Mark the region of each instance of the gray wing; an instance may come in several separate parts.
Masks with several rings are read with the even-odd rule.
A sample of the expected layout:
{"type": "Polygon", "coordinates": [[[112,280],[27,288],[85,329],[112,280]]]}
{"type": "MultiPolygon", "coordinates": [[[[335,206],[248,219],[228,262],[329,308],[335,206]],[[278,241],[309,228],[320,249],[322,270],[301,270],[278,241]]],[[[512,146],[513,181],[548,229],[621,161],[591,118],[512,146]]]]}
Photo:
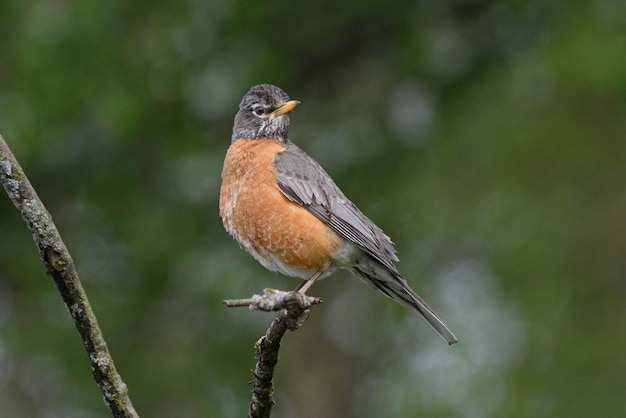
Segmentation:
{"type": "Polygon", "coordinates": [[[288,141],[285,145],[286,150],[276,156],[274,167],[276,171],[279,188],[288,199],[302,206],[328,225],[341,236],[361,249],[371,257],[354,266],[355,272],[389,297],[408,307],[415,309],[438,334],[449,344],[457,343],[457,339],[430,307],[412,290],[393,264],[397,259],[393,245],[389,237],[360,211],[341,191],[321,166],[302,150],[288,141]],[[381,270],[380,265],[386,268],[381,270]]]}
{"type": "Polygon", "coordinates": [[[389,237],[357,208],[341,191],[324,169],[305,152],[294,144],[290,142],[285,144],[286,150],[277,155],[274,166],[276,171],[279,188],[288,199],[302,206],[328,225],[342,237],[351,242],[390,269],[398,272],[392,261],[398,261],[393,244],[389,237]]]}

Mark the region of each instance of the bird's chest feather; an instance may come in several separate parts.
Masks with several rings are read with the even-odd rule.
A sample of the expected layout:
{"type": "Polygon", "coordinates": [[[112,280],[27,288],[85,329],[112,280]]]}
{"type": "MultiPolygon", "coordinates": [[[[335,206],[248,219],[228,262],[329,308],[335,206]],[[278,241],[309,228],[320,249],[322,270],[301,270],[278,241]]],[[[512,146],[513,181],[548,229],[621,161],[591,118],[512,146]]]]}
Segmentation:
{"type": "Polygon", "coordinates": [[[227,152],[222,173],[222,184],[220,194],[220,214],[229,233],[241,242],[240,234],[249,235],[251,228],[259,227],[266,215],[261,213],[268,210],[269,206],[276,206],[284,198],[277,186],[276,176],[273,166],[276,154],[284,149],[278,140],[239,140],[232,144],[227,152]]]}
{"type": "Polygon", "coordinates": [[[222,174],[222,185],[220,193],[220,213],[226,230],[249,252],[270,270],[285,271],[277,263],[307,269],[316,269],[328,263],[336,249],[343,245],[343,240],[325,224],[300,205],[288,200],[279,189],[274,164],[276,155],[286,149],[278,140],[265,139],[259,140],[249,140],[243,139],[232,144],[227,153],[222,174]]]}

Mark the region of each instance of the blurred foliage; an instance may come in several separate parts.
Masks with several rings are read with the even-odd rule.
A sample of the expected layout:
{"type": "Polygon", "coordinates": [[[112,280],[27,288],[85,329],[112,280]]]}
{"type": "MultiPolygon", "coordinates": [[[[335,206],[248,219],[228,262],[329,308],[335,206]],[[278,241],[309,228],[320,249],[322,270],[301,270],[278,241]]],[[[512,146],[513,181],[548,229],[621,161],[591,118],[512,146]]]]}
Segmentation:
{"type": "MultiPolygon", "coordinates": [[[[622,390],[626,385],[626,50],[626,7],[624,1],[448,1],[266,2],[220,1],[148,2],[41,0],[6,0],[0,3],[0,129],[53,216],[74,258],[113,355],[139,413],[147,417],[241,417],[247,412],[254,343],[270,323],[271,315],[223,308],[221,299],[247,296],[266,287],[289,289],[296,281],[266,272],[225,234],[217,213],[221,166],[238,102],[252,84],[275,83],[304,103],[292,116],[291,138],[318,159],[359,207],[395,239],[406,278],[455,331],[461,343],[448,349],[416,316],[343,273],[318,284],[309,292],[325,299],[300,331],[285,336],[276,378],[276,417],[486,417],[623,416],[622,390]]],[[[16,210],[0,195],[0,415],[8,417],[109,417],[91,377],[81,342],[16,210]]]]}

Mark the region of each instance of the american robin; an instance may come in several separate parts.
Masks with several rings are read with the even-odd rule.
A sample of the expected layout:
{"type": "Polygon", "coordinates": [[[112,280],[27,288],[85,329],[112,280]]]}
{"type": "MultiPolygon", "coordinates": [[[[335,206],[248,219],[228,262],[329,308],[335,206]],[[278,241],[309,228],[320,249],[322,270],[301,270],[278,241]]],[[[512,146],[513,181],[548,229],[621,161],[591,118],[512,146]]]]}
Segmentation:
{"type": "Polygon", "coordinates": [[[449,344],[457,343],[457,338],[422,299],[413,291],[394,265],[394,261],[398,261],[393,244],[389,237],[352,203],[317,162],[288,138],[289,115],[301,102],[291,99],[283,90],[273,85],[263,84],[252,87],[242,100],[235,118],[231,144],[225,157],[220,195],[220,215],[229,234],[268,270],[305,279],[296,290],[303,293],[317,280],[330,274],[338,268],[346,268],[390,298],[418,312],[427,323],[449,344]]]}

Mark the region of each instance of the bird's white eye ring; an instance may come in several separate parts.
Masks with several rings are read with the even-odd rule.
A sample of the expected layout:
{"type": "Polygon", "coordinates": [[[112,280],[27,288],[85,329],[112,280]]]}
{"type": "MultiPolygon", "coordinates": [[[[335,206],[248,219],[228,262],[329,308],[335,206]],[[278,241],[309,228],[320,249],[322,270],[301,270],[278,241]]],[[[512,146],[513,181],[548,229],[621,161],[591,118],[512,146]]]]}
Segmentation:
{"type": "Polygon", "coordinates": [[[255,115],[257,116],[261,116],[265,114],[265,110],[262,106],[258,105],[256,106],[254,106],[252,110],[255,115]]]}

